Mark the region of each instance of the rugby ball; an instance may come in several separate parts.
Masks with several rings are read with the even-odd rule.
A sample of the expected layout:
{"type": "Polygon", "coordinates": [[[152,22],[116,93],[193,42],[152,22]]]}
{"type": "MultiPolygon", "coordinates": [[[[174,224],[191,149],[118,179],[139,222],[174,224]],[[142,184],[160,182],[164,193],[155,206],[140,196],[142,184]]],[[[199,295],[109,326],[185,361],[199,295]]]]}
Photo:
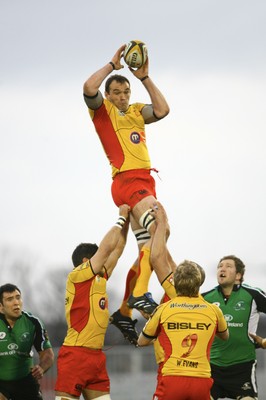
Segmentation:
{"type": "Polygon", "coordinates": [[[148,53],[146,44],[144,42],[137,40],[131,40],[127,45],[124,51],[123,56],[126,63],[126,64],[132,68],[136,68],[137,69],[139,68],[146,62],[148,53]]]}

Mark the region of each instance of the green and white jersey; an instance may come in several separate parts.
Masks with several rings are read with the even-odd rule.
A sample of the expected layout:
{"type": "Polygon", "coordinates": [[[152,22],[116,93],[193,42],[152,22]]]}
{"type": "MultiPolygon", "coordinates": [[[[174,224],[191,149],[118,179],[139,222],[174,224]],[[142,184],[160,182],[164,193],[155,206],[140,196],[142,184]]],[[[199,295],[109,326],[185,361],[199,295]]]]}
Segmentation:
{"type": "Polygon", "coordinates": [[[255,346],[248,333],[256,333],[260,312],[266,313],[266,295],[262,290],[244,284],[240,285],[235,285],[230,297],[226,299],[220,286],[218,286],[211,290],[201,295],[209,302],[218,305],[223,313],[227,322],[229,333],[229,339],[224,341],[216,337],[212,345],[210,360],[212,364],[226,367],[230,365],[247,362],[256,359],[255,346]]]}
{"type": "Polygon", "coordinates": [[[36,317],[29,312],[23,311],[21,317],[18,318],[13,328],[10,327],[4,315],[0,313],[0,380],[6,380],[8,381],[20,379],[28,375],[33,364],[33,358],[32,346],[39,352],[52,347],[43,323],[36,317]]]}

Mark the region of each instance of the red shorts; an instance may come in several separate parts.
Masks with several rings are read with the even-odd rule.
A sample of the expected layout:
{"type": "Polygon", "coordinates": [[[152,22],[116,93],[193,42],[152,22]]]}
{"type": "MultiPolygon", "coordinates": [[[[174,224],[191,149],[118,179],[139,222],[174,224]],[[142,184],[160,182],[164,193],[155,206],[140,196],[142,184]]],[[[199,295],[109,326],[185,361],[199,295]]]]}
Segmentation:
{"type": "Polygon", "coordinates": [[[57,378],[55,386],[55,391],[61,392],[65,392],[73,396],[80,397],[83,389],[87,389],[96,390],[104,392],[110,392],[110,382],[106,367],[106,357],[102,350],[96,350],[83,347],[66,346],[62,346],[59,351],[57,361],[57,378]]]}
{"type": "Polygon", "coordinates": [[[162,376],[158,381],[156,391],[153,397],[154,400],[184,400],[191,399],[206,400],[210,400],[210,390],[213,384],[213,379],[211,378],[190,377],[182,376],[162,376]]]}
{"type": "Polygon", "coordinates": [[[162,380],[162,376],[161,371],[164,364],[163,362],[162,362],[158,364],[157,377],[157,383],[156,390],[153,396],[153,399],[157,399],[162,398],[163,395],[161,381],[162,380]]]}
{"type": "Polygon", "coordinates": [[[156,197],[155,182],[154,178],[150,175],[150,170],[140,169],[138,170],[131,170],[119,173],[115,176],[111,188],[112,196],[114,202],[118,207],[123,204],[128,204],[132,209],[136,204],[144,198],[150,195],[156,197]]]}

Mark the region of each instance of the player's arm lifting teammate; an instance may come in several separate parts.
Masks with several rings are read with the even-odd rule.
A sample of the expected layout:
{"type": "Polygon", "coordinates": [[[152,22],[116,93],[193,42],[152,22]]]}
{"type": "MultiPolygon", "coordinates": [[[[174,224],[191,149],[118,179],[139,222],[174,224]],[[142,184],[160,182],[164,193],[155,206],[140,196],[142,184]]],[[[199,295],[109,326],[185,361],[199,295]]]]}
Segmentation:
{"type": "Polygon", "coordinates": [[[82,243],[76,247],[72,255],[74,269],[69,273],[66,286],[65,314],[68,328],[66,336],[58,354],[57,363],[56,400],[77,399],[82,395],[85,400],[100,399],[110,400],[110,381],[106,367],[106,358],[102,349],[109,318],[108,305],[108,298],[106,290],[106,284],[125,246],[128,230],[128,215],[130,207],[122,204],[119,208],[119,217],[116,223],[107,233],[102,240],[99,246],[92,243],[82,243]]]}

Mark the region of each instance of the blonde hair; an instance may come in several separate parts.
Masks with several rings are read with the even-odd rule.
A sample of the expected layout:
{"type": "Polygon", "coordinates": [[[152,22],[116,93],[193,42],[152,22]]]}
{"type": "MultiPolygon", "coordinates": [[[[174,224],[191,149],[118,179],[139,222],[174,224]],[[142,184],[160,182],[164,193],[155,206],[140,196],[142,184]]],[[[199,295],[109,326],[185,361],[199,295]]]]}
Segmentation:
{"type": "Polygon", "coordinates": [[[198,265],[194,262],[187,260],[185,260],[177,266],[174,275],[174,283],[176,291],[178,296],[183,296],[194,297],[198,296],[200,287],[202,282],[202,278],[201,271],[198,265]]]}

